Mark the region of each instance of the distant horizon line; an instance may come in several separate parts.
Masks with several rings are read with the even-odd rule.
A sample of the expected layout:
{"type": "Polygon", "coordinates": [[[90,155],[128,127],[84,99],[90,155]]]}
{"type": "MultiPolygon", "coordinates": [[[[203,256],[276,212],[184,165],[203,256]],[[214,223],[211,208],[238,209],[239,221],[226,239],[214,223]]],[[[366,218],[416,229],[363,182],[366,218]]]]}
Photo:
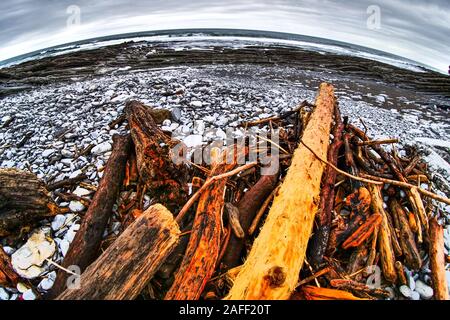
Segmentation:
{"type": "Polygon", "coordinates": [[[184,35],[188,37],[193,35],[185,35],[188,33],[203,33],[209,36],[229,36],[259,38],[267,38],[277,40],[283,40],[304,41],[312,43],[335,45],[352,49],[356,49],[370,53],[375,53],[392,58],[401,59],[405,62],[412,63],[420,67],[436,72],[446,74],[440,70],[420,62],[385,51],[348,42],[319,37],[286,32],[249,29],[225,28],[178,28],[176,29],[170,29],[152,30],[132,32],[122,33],[90,38],[69,42],[32,51],[9,58],[0,61],[0,66],[8,64],[45,53],[45,52],[69,46],[73,46],[86,44],[94,42],[101,42],[105,41],[144,37],[147,36],[157,36],[184,35]],[[216,35],[213,33],[221,33],[216,35]]]}

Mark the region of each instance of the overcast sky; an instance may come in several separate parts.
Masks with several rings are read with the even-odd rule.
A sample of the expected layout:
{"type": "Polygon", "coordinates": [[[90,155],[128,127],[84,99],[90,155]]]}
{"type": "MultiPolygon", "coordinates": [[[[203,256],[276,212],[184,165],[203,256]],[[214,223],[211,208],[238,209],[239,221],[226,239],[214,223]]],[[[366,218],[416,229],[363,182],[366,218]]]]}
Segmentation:
{"type": "Polygon", "coordinates": [[[166,29],[189,28],[233,28],[263,30],[296,33],[348,42],[393,53],[432,66],[446,73],[450,64],[450,0],[270,0],[135,0],[131,1],[119,0],[0,0],[0,60],[52,46],[95,37],[122,33],[166,29]],[[77,14],[77,7],[80,11],[79,20],[77,14]]]}

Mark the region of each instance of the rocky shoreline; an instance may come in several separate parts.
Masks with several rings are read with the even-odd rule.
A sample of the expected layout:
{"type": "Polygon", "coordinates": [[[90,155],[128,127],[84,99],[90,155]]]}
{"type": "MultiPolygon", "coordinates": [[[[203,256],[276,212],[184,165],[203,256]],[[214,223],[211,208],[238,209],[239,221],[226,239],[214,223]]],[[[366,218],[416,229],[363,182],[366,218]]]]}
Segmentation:
{"type": "MultiPolygon", "coordinates": [[[[111,153],[112,135],[126,131],[124,125],[109,126],[123,111],[126,101],[133,99],[160,109],[170,110],[173,118],[162,123],[162,129],[188,144],[196,145],[223,138],[226,130],[231,129],[238,135],[240,122],[265,118],[292,109],[303,100],[313,101],[318,84],[323,81],[335,83],[342,113],[356,123],[363,123],[373,138],[396,137],[420,149],[427,158],[440,193],[448,196],[450,192],[450,145],[450,121],[448,103],[450,88],[450,78],[434,73],[416,73],[368,60],[277,48],[258,48],[198,50],[176,51],[161,44],[151,47],[136,42],[34,61],[0,70],[0,163],[1,167],[12,167],[31,171],[49,184],[85,174],[87,187],[77,187],[72,193],[89,200],[102,175],[102,170],[111,153]]],[[[57,264],[61,262],[79,226],[80,215],[86,208],[81,201],[63,199],[53,194],[59,206],[69,208],[71,212],[43,222],[34,235],[31,231],[15,239],[0,239],[6,253],[12,256],[14,264],[24,270],[32,270],[32,274],[22,273],[31,282],[21,283],[15,288],[0,288],[0,299],[35,299],[48,290],[54,281],[56,267],[50,260],[57,264]],[[38,257],[26,258],[21,252],[44,246],[38,257]]],[[[409,287],[399,289],[404,298],[415,299],[429,297],[429,276],[425,267],[421,273],[409,273],[409,287]]],[[[450,249],[450,206],[440,206],[447,215],[445,234],[447,254],[450,249]]],[[[117,219],[112,219],[104,238],[120,233],[121,226],[117,219]]],[[[450,284],[450,270],[446,277],[450,284]]]]}

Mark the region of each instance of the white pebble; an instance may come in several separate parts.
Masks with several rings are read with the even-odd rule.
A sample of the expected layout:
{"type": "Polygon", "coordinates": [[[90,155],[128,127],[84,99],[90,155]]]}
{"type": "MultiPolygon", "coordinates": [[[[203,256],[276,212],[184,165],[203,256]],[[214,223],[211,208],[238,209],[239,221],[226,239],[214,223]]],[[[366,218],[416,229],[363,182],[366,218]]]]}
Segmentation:
{"type": "Polygon", "coordinates": [[[22,298],[25,300],[35,300],[37,297],[35,293],[34,293],[32,289],[31,289],[27,290],[27,291],[23,293],[22,298]]]}

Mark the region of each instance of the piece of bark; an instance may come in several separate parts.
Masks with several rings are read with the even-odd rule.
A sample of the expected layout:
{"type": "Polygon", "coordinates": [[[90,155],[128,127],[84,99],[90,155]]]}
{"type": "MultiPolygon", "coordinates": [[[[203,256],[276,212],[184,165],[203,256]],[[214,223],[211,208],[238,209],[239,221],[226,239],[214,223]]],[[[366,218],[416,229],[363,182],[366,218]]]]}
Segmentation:
{"type": "Polygon", "coordinates": [[[19,277],[12,267],[10,258],[4,251],[2,246],[0,244],[0,285],[3,286],[12,287],[16,287],[16,286],[19,281],[19,277]]]}
{"type": "Polygon", "coordinates": [[[347,250],[348,249],[354,247],[359,247],[363,242],[369,238],[377,227],[378,227],[382,220],[382,216],[379,214],[373,214],[367,219],[365,223],[360,226],[349,238],[346,239],[342,245],[343,249],[347,250]]]}
{"type": "Polygon", "coordinates": [[[353,295],[352,293],[345,291],[334,289],[326,288],[322,288],[311,286],[302,286],[301,290],[307,300],[367,300],[369,299],[359,298],[353,295]]]}
{"type": "Polygon", "coordinates": [[[245,233],[240,223],[239,218],[239,209],[230,203],[225,203],[225,210],[227,213],[228,220],[229,224],[230,225],[234,235],[235,236],[240,239],[242,239],[245,237],[245,233]]]}
{"type": "MultiPolygon", "coordinates": [[[[323,175],[323,179],[320,200],[319,209],[317,213],[316,223],[316,230],[312,237],[309,248],[310,256],[310,262],[313,267],[317,269],[322,262],[327,247],[331,229],[332,213],[334,208],[335,192],[335,185],[337,173],[331,166],[327,166],[323,175]]],[[[342,138],[342,134],[344,127],[338,105],[336,103],[334,113],[335,125],[333,131],[334,140],[329,149],[328,154],[328,162],[336,166],[337,166],[338,155],[343,143],[342,138]]]]}
{"type": "Polygon", "coordinates": [[[131,300],[136,298],[145,287],[155,273],[175,247],[180,237],[180,230],[171,213],[162,204],[157,204],[150,207],[140,216],[103,252],[101,256],[84,271],[80,277],[80,289],[68,289],[58,296],[56,300],[131,300]]]}
{"type": "Polygon", "coordinates": [[[408,218],[405,212],[396,199],[391,201],[390,206],[392,214],[396,216],[398,220],[398,224],[397,228],[400,232],[399,237],[398,237],[403,254],[406,264],[410,269],[415,270],[419,270],[422,264],[422,261],[415,241],[414,236],[410,228],[408,218]]]}
{"type": "Polygon", "coordinates": [[[404,285],[408,286],[408,281],[407,281],[403,265],[400,261],[396,261],[395,266],[395,267],[397,271],[399,285],[404,285]]]}
{"type": "Polygon", "coordinates": [[[431,276],[433,285],[434,293],[434,298],[437,300],[449,300],[449,292],[447,280],[446,275],[445,264],[446,264],[444,252],[444,245],[443,228],[434,217],[430,222],[430,228],[429,232],[430,246],[429,248],[431,276]]]}
{"type": "Polygon", "coordinates": [[[315,108],[304,131],[301,143],[293,155],[292,162],[284,181],[274,200],[265,222],[259,235],[255,241],[242,269],[237,278],[226,299],[232,300],[255,299],[288,299],[298,283],[299,273],[303,264],[308,243],[312,230],[315,215],[317,211],[320,199],[320,185],[325,165],[317,157],[323,159],[327,157],[330,131],[334,106],[336,102],[333,85],[321,83],[315,108]]]}
{"type": "Polygon", "coordinates": [[[187,183],[188,179],[186,167],[183,162],[179,163],[174,162],[174,157],[179,160],[184,158],[174,154],[172,148],[181,142],[173,140],[160,129],[152,116],[150,108],[137,101],[131,101],[126,104],[125,112],[130,128],[130,132],[134,143],[136,155],[137,165],[141,182],[150,193],[153,199],[158,202],[163,203],[172,211],[177,210],[179,206],[185,203],[187,199],[187,183]]]}
{"type": "MultiPolygon", "coordinates": [[[[200,196],[190,238],[186,252],[180,267],[175,276],[175,280],[165,297],[166,300],[197,300],[199,299],[206,284],[210,279],[214,272],[219,257],[222,235],[222,213],[224,205],[224,195],[226,187],[227,179],[224,178],[212,183],[200,196]]],[[[213,156],[214,159],[222,159],[222,161],[215,160],[210,175],[215,176],[230,171],[235,165],[235,163],[223,163],[225,158],[213,156]]]]}
{"type": "MultiPolygon", "coordinates": [[[[113,212],[113,207],[118,197],[121,185],[123,181],[125,168],[131,146],[131,139],[129,135],[124,136],[114,135],[113,138],[114,143],[112,152],[106,165],[102,179],[96,192],[76,234],[63,261],[62,266],[66,268],[73,265],[77,265],[83,272],[98,256],[99,250],[106,225],[113,212]]],[[[48,295],[48,298],[53,298],[57,296],[66,289],[66,282],[68,275],[65,271],[59,271],[53,287],[48,295]]]]}
{"type": "Polygon", "coordinates": [[[85,175],[84,173],[77,176],[77,177],[65,179],[54,183],[50,184],[47,185],[47,190],[52,191],[65,187],[71,186],[75,185],[84,180],[87,179],[86,173],[85,175]]]}
{"type": "MultiPolygon", "coordinates": [[[[241,226],[244,231],[246,237],[248,234],[247,232],[256,214],[265,200],[271,193],[277,185],[278,177],[278,172],[275,174],[262,176],[254,186],[247,191],[237,205],[239,212],[239,221],[241,226]]],[[[235,267],[240,264],[242,252],[245,243],[245,239],[240,239],[232,234],[230,239],[224,256],[222,260],[223,266],[223,270],[227,270],[235,267]]]]}
{"type": "Polygon", "coordinates": [[[353,292],[356,296],[364,296],[368,295],[383,298],[388,298],[390,295],[388,291],[381,289],[371,288],[366,285],[352,280],[344,279],[334,279],[330,281],[331,286],[336,287],[334,288],[346,290],[353,292]]]}
{"type": "Polygon", "coordinates": [[[372,199],[372,210],[374,214],[377,213],[382,215],[383,219],[381,224],[379,228],[378,241],[378,245],[380,253],[381,259],[381,266],[385,279],[395,285],[397,278],[395,267],[395,255],[392,246],[390,229],[388,223],[387,214],[383,207],[383,201],[380,189],[377,185],[372,184],[368,186],[371,193],[372,199]]]}
{"type": "Polygon", "coordinates": [[[33,173],[16,169],[0,169],[0,237],[5,236],[17,231],[24,227],[31,227],[41,220],[55,215],[62,212],[58,207],[51,197],[43,182],[38,179],[33,173]]]}

